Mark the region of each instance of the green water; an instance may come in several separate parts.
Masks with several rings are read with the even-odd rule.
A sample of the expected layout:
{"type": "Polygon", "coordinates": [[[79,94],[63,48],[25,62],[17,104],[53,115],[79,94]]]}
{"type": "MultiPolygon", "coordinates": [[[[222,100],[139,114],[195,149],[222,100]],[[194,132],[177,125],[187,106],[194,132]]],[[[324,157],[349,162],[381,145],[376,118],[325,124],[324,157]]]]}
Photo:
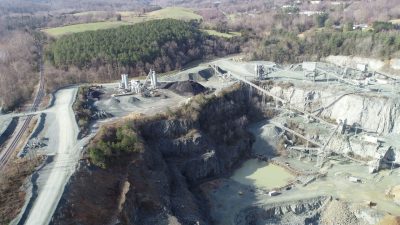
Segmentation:
{"type": "Polygon", "coordinates": [[[287,171],[284,168],[255,159],[251,159],[243,163],[242,167],[235,171],[231,178],[236,181],[243,184],[256,186],[258,188],[271,189],[283,186],[289,183],[294,177],[287,171]]]}

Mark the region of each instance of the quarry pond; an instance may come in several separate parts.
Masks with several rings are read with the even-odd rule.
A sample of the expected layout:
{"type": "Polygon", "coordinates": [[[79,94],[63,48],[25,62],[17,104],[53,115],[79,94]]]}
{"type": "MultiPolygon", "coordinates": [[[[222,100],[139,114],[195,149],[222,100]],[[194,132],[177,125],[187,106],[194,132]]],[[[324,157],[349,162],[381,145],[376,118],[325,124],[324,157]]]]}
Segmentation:
{"type": "Polygon", "coordinates": [[[252,185],[258,188],[269,189],[277,188],[284,186],[290,182],[295,176],[292,175],[282,167],[269,163],[256,159],[250,159],[242,164],[240,168],[236,170],[231,178],[236,181],[243,184],[248,185],[252,185]]]}

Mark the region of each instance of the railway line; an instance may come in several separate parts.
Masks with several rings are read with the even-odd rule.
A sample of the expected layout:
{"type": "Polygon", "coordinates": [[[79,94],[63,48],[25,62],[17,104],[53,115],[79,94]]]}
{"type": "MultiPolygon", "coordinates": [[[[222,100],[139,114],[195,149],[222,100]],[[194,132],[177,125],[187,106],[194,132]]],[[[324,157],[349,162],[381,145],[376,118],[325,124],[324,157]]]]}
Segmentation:
{"type": "MultiPolygon", "coordinates": [[[[25,133],[29,126],[30,122],[31,122],[34,115],[33,114],[29,115],[28,115],[25,121],[12,140],[10,145],[0,153],[0,171],[3,170],[12,156],[15,150],[20,142],[23,135],[25,133]]],[[[32,105],[30,109],[29,108],[29,112],[36,112],[42,99],[45,94],[44,89],[44,82],[43,61],[42,57],[40,54],[41,58],[40,61],[39,76],[40,74],[39,83],[39,87],[32,105]]]]}

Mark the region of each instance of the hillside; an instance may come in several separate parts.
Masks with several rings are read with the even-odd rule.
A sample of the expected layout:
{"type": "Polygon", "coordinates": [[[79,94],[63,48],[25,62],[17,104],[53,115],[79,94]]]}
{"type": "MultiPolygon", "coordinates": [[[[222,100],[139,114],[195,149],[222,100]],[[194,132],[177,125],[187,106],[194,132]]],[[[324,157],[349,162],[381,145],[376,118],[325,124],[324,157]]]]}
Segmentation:
{"type": "Polygon", "coordinates": [[[265,59],[280,63],[295,62],[300,62],[304,60],[315,60],[332,55],[348,55],[370,57],[382,59],[389,59],[400,56],[400,40],[399,31],[394,30],[382,32],[362,31],[336,31],[332,30],[310,31],[304,37],[300,36],[295,33],[288,32],[281,30],[277,31],[275,30],[267,37],[263,41],[253,54],[254,59],[265,59]]]}
{"type": "Polygon", "coordinates": [[[179,68],[191,61],[212,56],[221,56],[232,53],[236,53],[239,49],[238,45],[220,38],[207,35],[202,32],[192,23],[170,19],[150,21],[128,26],[122,26],[118,28],[103,30],[83,32],[61,37],[50,45],[47,51],[47,59],[55,66],[59,68],[67,68],[71,66],[75,66],[79,68],[97,68],[101,66],[108,65],[122,69],[129,72],[133,71],[142,74],[147,70],[153,68],[158,72],[164,72],[179,68]]]}

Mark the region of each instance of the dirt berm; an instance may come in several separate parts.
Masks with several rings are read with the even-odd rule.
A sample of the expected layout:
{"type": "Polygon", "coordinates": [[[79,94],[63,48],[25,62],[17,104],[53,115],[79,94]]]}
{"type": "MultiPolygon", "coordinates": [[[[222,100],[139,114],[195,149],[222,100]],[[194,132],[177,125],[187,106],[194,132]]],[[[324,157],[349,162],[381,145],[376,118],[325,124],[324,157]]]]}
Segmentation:
{"type": "Polygon", "coordinates": [[[209,217],[209,212],[203,197],[199,192],[194,191],[198,185],[204,181],[228,175],[241,162],[250,156],[250,152],[254,138],[246,129],[247,124],[253,120],[262,118],[262,114],[255,103],[257,97],[249,98],[248,92],[238,85],[229,90],[209,97],[201,95],[194,97],[189,104],[179,109],[173,114],[129,121],[144,144],[144,151],[132,153],[122,153],[114,156],[114,164],[104,169],[93,166],[89,166],[83,163],[69,183],[52,220],[52,224],[124,224],[145,225],[168,224],[213,224],[209,217]]]}

